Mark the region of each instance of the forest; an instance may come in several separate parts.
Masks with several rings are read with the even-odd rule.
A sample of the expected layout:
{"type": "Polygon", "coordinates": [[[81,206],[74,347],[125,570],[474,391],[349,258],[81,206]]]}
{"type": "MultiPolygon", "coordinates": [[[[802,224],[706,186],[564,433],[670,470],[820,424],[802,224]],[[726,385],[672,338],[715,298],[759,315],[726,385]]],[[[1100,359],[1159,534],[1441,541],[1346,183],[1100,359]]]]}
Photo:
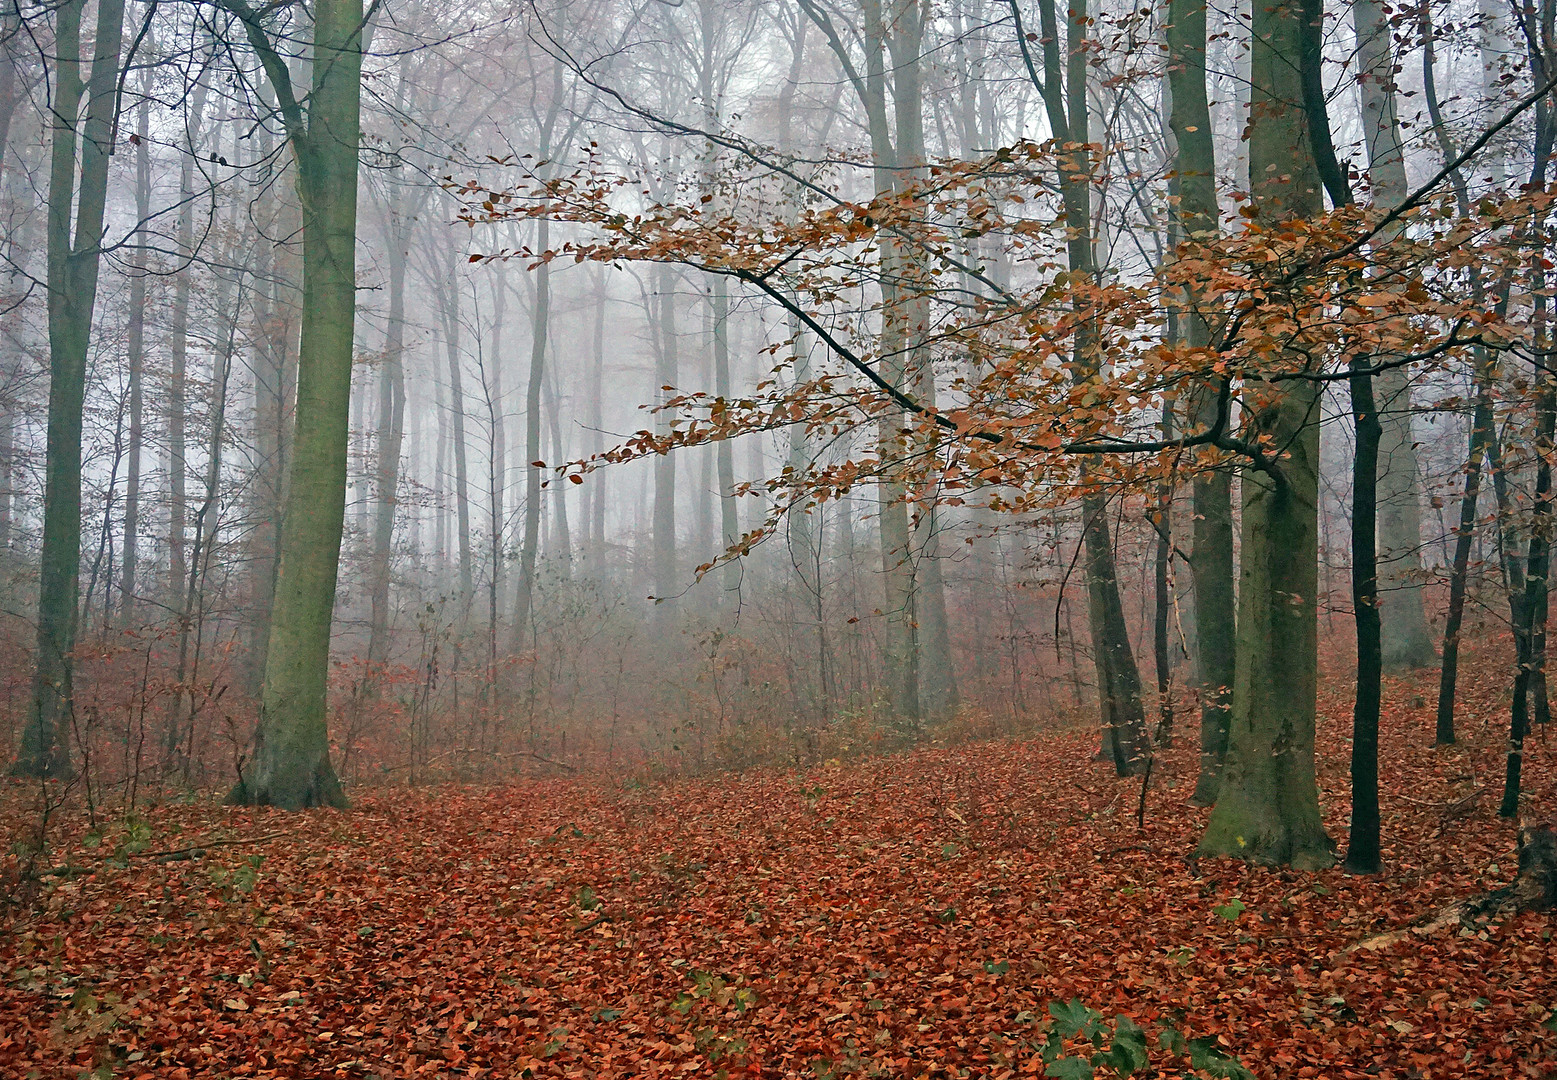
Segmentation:
{"type": "Polygon", "coordinates": [[[51,0],[0,0],[0,968],[0,1077],[1044,1077],[1557,1078],[1557,787],[1547,673],[1557,422],[1557,0],[1161,0],[51,0]]]}

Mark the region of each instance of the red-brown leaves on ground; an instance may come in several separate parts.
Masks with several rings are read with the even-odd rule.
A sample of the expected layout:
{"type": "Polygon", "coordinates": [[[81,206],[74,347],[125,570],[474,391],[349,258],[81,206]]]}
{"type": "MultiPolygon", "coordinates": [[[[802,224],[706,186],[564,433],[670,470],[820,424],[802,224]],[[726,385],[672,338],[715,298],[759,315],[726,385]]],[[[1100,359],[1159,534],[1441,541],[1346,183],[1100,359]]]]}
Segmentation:
{"type": "MultiPolygon", "coordinates": [[[[1448,928],[1376,951],[1340,952],[1362,938],[1504,881],[1513,873],[1513,827],[1492,817],[1496,787],[1466,802],[1467,791],[1498,780],[1500,706],[1494,696],[1461,709],[1468,747],[1432,751],[1429,707],[1396,708],[1387,719],[1385,821],[1388,874],[1379,880],[1186,863],[1204,817],[1184,801],[1193,786],[1194,748],[1181,743],[1158,768],[1144,834],[1133,827],[1138,786],[1088,762],[1093,736],[1077,730],[784,773],[765,772],[663,783],[547,780],[500,788],[365,793],[351,812],[286,815],[199,804],[151,814],[152,850],[176,850],[209,840],[286,835],[161,862],[143,853],[120,869],[101,856],[123,833],[71,856],[91,874],[54,881],[32,911],[14,913],[0,944],[0,1073],[10,1076],[550,1076],[1042,1076],[1048,1003],[1078,998],[1109,1018],[1125,1013],[1147,1030],[1158,1075],[1188,1075],[1186,1059],[1155,1048],[1159,1025],[1217,1042],[1261,1077],[1552,1077],[1557,1066],[1552,918],[1530,914],[1476,933],[1448,928]]],[[[1322,737],[1324,797],[1334,835],[1345,813],[1345,703],[1329,700],[1322,737]]],[[[1551,754],[1540,736],[1531,740],[1532,799],[1551,805],[1551,754]]]]}

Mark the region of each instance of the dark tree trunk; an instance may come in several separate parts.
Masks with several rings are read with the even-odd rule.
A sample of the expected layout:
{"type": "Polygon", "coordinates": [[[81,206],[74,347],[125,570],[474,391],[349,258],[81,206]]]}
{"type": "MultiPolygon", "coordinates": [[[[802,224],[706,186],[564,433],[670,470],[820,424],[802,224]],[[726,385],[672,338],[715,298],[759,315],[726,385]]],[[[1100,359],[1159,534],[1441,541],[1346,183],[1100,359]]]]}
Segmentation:
{"type": "Polygon", "coordinates": [[[1529,732],[1531,700],[1541,659],[1536,650],[1545,640],[1537,635],[1537,628],[1544,628],[1548,610],[1547,578],[1550,556],[1550,531],[1552,515],[1552,473],[1550,458],[1557,419],[1557,389],[1548,384],[1540,394],[1536,442],[1540,452],[1528,549],[1524,569],[1524,587],[1514,612],[1514,631],[1517,667],[1514,687],[1504,789],[1498,815],[1505,818],[1518,817],[1524,742],[1529,732]]]}
{"type": "MultiPolygon", "coordinates": [[[[1170,571],[1172,548],[1171,514],[1173,497],[1172,480],[1164,480],[1159,487],[1156,524],[1157,538],[1154,562],[1154,610],[1153,635],[1159,716],[1155,742],[1163,748],[1171,747],[1173,737],[1172,662],[1169,631],[1170,625],[1170,571]]],[[[1174,438],[1172,403],[1164,406],[1163,435],[1165,441],[1174,438]]]]}
{"type": "Polygon", "coordinates": [[[1486,385],[1483,379],[1473,416],[1460,516],[1450,570],[1450,589],[1444,636],[1436,723],[1435,744],[1441,746],[1453,744],[1456,740],[1454,719],[1460,638],[1467,589],[1469,565],[1475,531],[1483,465],[1489,437],[1494,420],[1486,385]]]}
{"type": "MultiPolygon", "coordinates": [[[[1356,432],[1353,478],[1352,535],[1353,560],[1352,593],[1356,631],[1357,664],[1352,757],[1351,829],[1344,869],[1355,874],[1374,874],[1380,871],[1380,823],[1378,793],[1378,741],[1382,664],[1381,624],[1378,603],[1377,532],[1376,528],[1378,460],[1382,429],[1374,399],[1373,376],[1354,371],[1350,380],[1351,400],[1356,432]]],[[[1353,367],[1371,362],[1370,358],[1358,358],[1353,367]]]]}

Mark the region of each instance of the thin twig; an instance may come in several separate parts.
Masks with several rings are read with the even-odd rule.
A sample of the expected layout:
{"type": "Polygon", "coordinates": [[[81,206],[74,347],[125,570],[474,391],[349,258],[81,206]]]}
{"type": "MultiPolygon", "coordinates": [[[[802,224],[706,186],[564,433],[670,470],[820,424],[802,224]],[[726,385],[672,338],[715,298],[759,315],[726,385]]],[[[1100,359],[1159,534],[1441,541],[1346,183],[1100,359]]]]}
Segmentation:
{"type": "Polygon", "coordinates": [[[153,852],[127,852],[120,855],[108,854],[99,857],[106,859],[118,857],[129,858],[135,857],[156,858],[167,858],[220,847],[238,846],[261,843],[292,835],[288,832],[275,832],[256,837],[216,840],[191,845],[184,848],[153,852]]]}

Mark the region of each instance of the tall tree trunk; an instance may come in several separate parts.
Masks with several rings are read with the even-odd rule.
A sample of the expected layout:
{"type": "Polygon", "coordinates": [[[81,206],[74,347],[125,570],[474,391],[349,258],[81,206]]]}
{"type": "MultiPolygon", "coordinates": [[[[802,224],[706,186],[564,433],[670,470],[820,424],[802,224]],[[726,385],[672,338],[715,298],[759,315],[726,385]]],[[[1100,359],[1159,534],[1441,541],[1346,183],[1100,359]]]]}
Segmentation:
{"type": "MultiPolygon", "coordinates": [[[[187,450],[186,443],[189,310],[193,261],[180,268],[175,280],[170,332],[170,367],[166,413],[169,494],[168,571],[165,592],[168,604],[176,610],[187,572],[186,559],[187,503],[187,450]]],[[[201,138],[208,89],[203,79],[197,83],[191,96],[188,125],[189,149],[182,157],[180,179],[180,206],[177,227],[177,246],[179,257],[192,261],[194,244],[194,165],[201,138]]]]}
{"type": "MultiPolygon", "coordinates": [[[[1478,394],[1473,416],[1465,469],[1465,478],[1450,574],[1450,588],[1444,634],[1440,683],[1436,715],[1435,745],[1444,746],[1456,743],[1454,719],[1460,642],[1468,583],[1470,559],[1477,521],[1483,464],[1494,420],[1488,388],[1478,370],[1478,394]]],[[[1485,367],[1485,361],[1480,361],[1477,368],[1485,367]]]]}
{"type": "Polygon", "coordinates": [[[458,550],[459,608],[461,622],[468,616],[474,593],[474,578],[470,515],[468,463],[463,385],[463,356],[460,346],[461,332],[459,302],[459,285],[457,280],[448,283],[444,317],[446,333],[450,420],[450,430],[454,463],[454,488],[458,550]]]}
{"type": "MultiPolygon", "coordinates": [[[[12,121],[22,96],[16,82],[21,8],[13,4],[0,11],[0,205],[9,216],[18,203],[33,198],[31,190],[24,190],[22,170],[8,166],[6,159],[11,147],[9,139],[12,121]]],[[[15,431],[19,403],[15,399],[17,377],[25,361],[25,351],[17,335],[8,331],[4,336],[5,347],[0,367],[0,565],[7,565],[12,545],[15,466],[15,431]]],[[[9,297],[21,296],[31,285],[28,264],[38,245],[32,237],[34,230],[25,227],[9,229],[3,241],[6,270],[5,294],[9,297]]],[[[3,597],[11,599],[7,589],[3,597]]]]}
{"type": "MultiPolygon", "coordinates": [[[[732,395],[729,348],[729,329],[728,280],[722,276],[716,276],[712,284],[715,392],[717,397],[729,401],[732,395]]],[[[720,529],[722,548],[727,550],[740,539],[733,457],[733,443],[728,439],[722,439],[716,445],[716,467],[720,504],[720,529]]],[[[738,602],[741,577],[740,565],[733,560],[726,563],[722,571],[723,607],[732,608],[738,602]]]]}
{"type": "Polygon", "coordinates": [[[394,529],[397,510],[406,398],[404,371],[405,329],[405,290],[409,235],[402,192],[397,176],[392,178],[388,212],[388,282],[389,302],[384,355],[379,375],[376,480],[376,499],[370,570],[371,610],[367,661],[379,666],[388,659],[391,614],[390,595],[394,529]]]}
{"type": "MultiPolygon", "coordinates": [[[[1198,805],[1214,804],[1227,747],[1231,699],[1235,676],[1236,607],[1231,474],[1225,469],[1197,472],[1192,483],[1193,524],[1190,567],[1195,591],[1196,658],[1201,710],[1199,771],[1193,801],[1198,805]]],[[[1211,119],[1206,84],[1206,8],[1202,0],[1171,0],[1167,33],[1171,95],[1170,123],[1177,145],[1180,224],[1186,239],[1199,244],[1215,238],[1219,225],[1211,119]]],[[[1210,345],[1210,326],[1200,297],[1187,295],[1180,323],[1186,346],[1203,349],[1210,345]]],[[[1208,428],[1217,420],[1217,388],[1209,383],[1192,390],[1190,421],[1200,430],[1208,428]]]]}
{"type": "MultiPolygon", "coordinates": [[[[1145,721],[1140,674],[1130,642],[1120,594],[1106,499],[1094,490],[1083,497],[1082,506],[1088,608],[1099,693],[1104,749],[1120,776],[1137,774],[1147,767],[1151,751],[1145,721]]],[[[1087,108],[1088,49],[1086,32],[1091,20],[1084,0],[1077,0],[1068,6],[1065,44],[1067,55],[1065,75],[1060,76],[1059,37],[1054,0],[1042,0],[1040,6],[1043,34],[1045,102],[1052,130],[1069,152],[1060,178],[1062,205],[1068,232],[1067,254],[1070,273],[1092,278],[1098,272],[1091,228],[1089,126],[1087,108]]],[[[1081,320],[1074,347],[1075,378],[1082,380],[1100,378],[1095,331],[1084,308],[1077,308],[1081,320]]]]}
{"type": "MultiPolygon", "coordinates": [[[[1174,717],[1173,702],[1172,657],[1169,631],[1170,623],[1171,558],[1173,545],[1172,510],[1174,496],[1172,479],[1165,479],[1159,484],[1156,512],[1156,543],[1154,555],[1153,641],[1159,716],[1155,742],[1164,748],[1172,746],[1174,717]]],[[[1164,440],[1175,438],[1174,408],[1170,401],[1164,405],[1162,428],[1164,440]]]]}
{"type": "MultiPolygon", "coordinates": [[[[797,601],[799,625],[799,651],[806,660],[802,667],[807,673],[801,695],[805,715],[813,721],[823,717],[832,699],[832,675],[827,648],[821,565],[820,508],[796,507],[785,516],[788,529],[788,556],[794,571],[790,581],[797,601]]],[[[811,380],[810,343],[798,319],[792,316],[788,330],[794,343],[793,378],[797,386],[811,380]]],[[[801,477],[812,465],[812,452],[804,425],[794,425],[790,429],[788,464],[793,476],[801,477]]]]}
{"type": "Polygon", "coordinates": [[[298,808],[321,805],[344,806],[345,797],[330,761],[327,732],[327,695],[332,621],[345,510],[356,278],[355,251],[363,21],[362,0],[318,0],[314,8],[312,83],[305,116],[292,90],[288,69],[260,25],[245,21],[245,28],[279,96],[298,168],[298,190],[303,216],[304,280],[295,430],[280,541],[280,557],[260,713],[251,763],[229,796],[231,802],[298,808]]]}
{"type": "MultiPolygon", "coordinates": [[[[919,707],[925,716],[940,719],[950,716],[958,706],[958,690],[951,650],[944,581],[939,551],[939,518],[932,490],[923,490],[913,522],[911,538],[915,580],[914,612],[919,625],[916,631],[919,707]]],[[[891,8],[891,30],[886,39],[893,66],[892,79],[896,142],[895,181],[900,189],[912,189],[925,179],[927,162],[923,117],[922,59],[924,34],[922,0],[895,0],[891,8]]],[[[909,387],[925,407],[935,409],[936,389],[935,374],[927,342],[930,317],[930,282],[922,251],[905,246],[899,249],[900,267],[911,294],[903,298],[909,387]]]]}
{"type": "MultiPolygon", "coordinates": [[[[1454,722],[1460,641],[1484,462],[1496,434],[1491,392],[1495,376],[1495,364],[1486,350],[1478,346],[1475,350],[1476,405],[1473,412],[1460,517],[1450,569],[1450,587],[1443,642],[1435,737],[1436,745],[1449,745],[1456,741],[1454,722]]],[[[1419,15],[1422,49],[1422,78],[1425,100],[1434,135],[1444,163],[1452,163],[1458,156],[1444,122],[1436,87],[1434,33],[1431,18],[1431,5],[1422,5],[1419,15]]],[[[1455,167],[1450,175],[1461,216],[1470,216],[1468,185],[1462,168],[1455,167]]],[[[1472,277],[1474,291],[1484,295],[1480,278],[1472,277]]]]}
{"type": "MultiPolygon", "coordinates": [[[[604,452],[603,401],[605,321],[608,295],[604,267],[598,270],[590,375],[589,421],[591,434],[591,452],[594,457],[604,452]]],[[[592,489],[591,518],[589,529],[591,555],[597,564],[603,563],[605,556],[605,522],[607,483],[607,473],[601,470],[589,478],[592,489]]]]}
{"type": "MultiPolygon", "coordinates": [[[[570,484],[552,484],[552,509],[549,557],[560,577],[565,580],[571,578],[572,542],[567,511],[567,494],[570,484]]],[[[556,384],[555,372],[548,369],[546,382],[548,423],[551,431],[553,462],[560,463],[568,460],[562,434],[561,415],[561,399],[556,384]]]]}
{"type": "Polygon", "coordinates": [[[1517,668],[1513,694],[1504,787],[1498,813],[1501,818],[1518,818],[1521,792],[1524,743],[1530,729],[1531,701],[1538,691],[1535,680],[1543,658],[1537,648],[1545,643],[1537,638],[1537,629],[1544,629],[1548,614],[1549,595],[1547,585],[1551,551],[1552,505],[1553,498],[1551,457],[1557,431],[1557,390],[1549,376],[1544,376],[1538,400],[1536,446],[1539,456],[1522,595],[1515,612],[1514,632],[1517,668]]]}
{"type": "Polygon", "coordinates": [[[73,711],[73,654],[77,632],[81,527],[81,440],[87,354],[96,296],[122,35],[123,0],[99,0],[93,59],[87,84],[81,80],[81,20],[86,0],[67,0],[56,11],[54,51],[56,74],[51,116],[51,162],[47,223],[47,269],[50,369],[45,484],[35,664],[31,705],[13,772],[28,776],[63,775],[70,770],[67,737],[73,711]],[[80,147],[79,189],[77,169],[78,140],[80,147]],[[85,118],[79,114],[85,93],[85,118]]]}
{"type": "Polygon", "coordinates": [[[1352,507],[1352,591],[1356,632],[1357,663],[1351,770],[1352,790],[1350,836],[1344,864],[1348,873],[1373,875],[1381,870],[1378,774],[1378,744],[1383,660],[1380,617],[1376,519],[1378,510],[1379,460],[1383,429],[1374,398],[1374,375],[1357,370],[1375,362],[1373,357],[1355,357],[1349,385],[1355,430],[1352,507]]]}
{"type": "MultiPolygon", "coordinates": [[[[262,267],[268,274],[268,292],[261,286],[263,300],[255,314],[260,333],[254,372],[255,415],[254,446],[257,468],[253,486],[253,523],[250,533],[250,615],[248,620],[250,693],[261,696],[275,594],[288,459],[291,445],[291,404],[295,386],[299,317],[296,300],[298,271],[295,253],[283,245],[265,247],[262,267]]],[[[297,208],[284,203],[272,188],[263,202],[268,236],[292,236],[297,232],[297,208]]],[[[258,137],[263,157],[270,158],[269,136],[262,131],[258,137]]]]}
{"type": "MultiPolygon", "coordinates": [[[[1510,604],[1513,616],[1517,669],[1514,687],[1504,788],[1499,810],[1500,817],[1517,818],[1521,793],[1523,749],[1533,712],[1537,722],[1548,719],[1545,674],[1546,628],[1549,601],[1548,576],[1550,562],[1553,495],[1551,459],[1557,427],[1557,381],[1537,364],[1535,449],[1538,457],[1522,588],[1516,596],[1511,584],[1510,604]]],[[[1553,58],[1548,51],[1557,12],[1554,0],[1543,0],[1538,13],[1533,4],[1514,12],[1523,23],[1531,75],[1538,85],[1548,80],[1553,58]]],[[[1538,101],[1535,111],[1535,143],[1529,190],[1544,190],[1552,150],[1557,137],[1557,114],[1551,94],[1538,101]]],[[[1530,323],[1534,356],[1543,355],[1550,342],[1546,263],[1539,247],[1529,269],[1530,323]]],[[[1495,488],[1502,469],[1494,458],[1495,488]]],[[[1532,222],[1533,230],[1544,230],[1544,222],[1532,222]]]]}
{"type": "MultiPolygon", "coordinates": [[[[1288,454],[1267,473],[1246,467],[1243,476],[1243,509],[1236,675],[1228,751],[1214,808],[1199,851],[1308,869],[1332,865],[1333,849],[1320,816],[1315,761],[1317,662],[1318,402],[1314,385],[1302,380],[1279,387],[1250,378],[1245,387],[1253,435],[1269,437],[1288,454]]],[[[1272,5],[1255,4],[1252,18],[1251,101],[1248,124],[1250,189],[1262,220],[1315,216],[1323,210],[1320,179],[1307,132],[1300,60],[1305,46],[1305,15],[1298,0],[1284,0],[1272,5]]]]}
{"type": "Polygon", "coordinates": [[[493,316],[490,359],[484,372],[484,390],[489,412],[489,465],[490,487],[489,495],[491,559],[492,565],[490,579],[494,634],[506,567],[505,549],[508,477],[506,406],[504,332],[507,311],[508,285],[504,274],[507,266],[500,264],[493,269],[497,275],[493,285],[493,316]]]}
{"type": "MultiPolygon", "coordinates": [[[[901,480],[889,475],[878,484],[878,527],[883,589],[882,655],[888,706],[899,716],[914,722],[921,718],[916,566],[913,558],[906,490],[901,480]]],[[[865,73],[856,88],[865,111],[872,150],[874,189],[878,196],[891,196],[899,188],[899,162],[887,111],[886,71],[887,25],[880,0],[864,0],[865,73]]],[[[894,388],[906,389],[909,312],[903,311],[904,290],[899,287],[903,266],[902,245],[891,235],[881,240],[881,374],[894,388]]],[[[900,408],[886,408],[878,421],[877,439],[883,464],[904,460],[908,449],[904,439],[905,416],[900,408]]],[[[836,53],[841,47],[829,36],[836,53]]]]}
{"type": "MultiPolygon", "coordinates": [[[[1376,395],[1383,430],[1379,450],[1378,506],[1379,584],[1383,661],[1387,670],[1401,670],[1432,665],[1437,660],[1424,610],[1421,574],[1420,472],[1412,428],[1409,373],[1403,366],[1379,374],[1376,395]]],[[[1352,11],[1358,44],[1358,68],[1364,133],[1368,151],[1374,204],[1381,207],[1398,205],[1409,195],[1395,94],[1395,60],[1390,22],[1377,0],[1353,0],[1352,11]]]]}
{"type": "MultiPolygon", "coordinates": [[[[653,510],[653,562],[652,567],[657,616],[662,621],[668,620],[671,609],[670,600],[679,590],[678,558],[676,528],[676,469],[673,453],[660,453],[653,460],[654,493],[653,510]]],[[[675,387],[679,380],[679,334],[676,317],[676,271],[662,263],[657,269],[658,312],[660,347],[657,359],[655,402],[661,406],[672,394],[666,387],[675,387]]],[[[671,411],[661,408],[655,419],[655,432],[662,437],[669,435],[674,417],[671,411]]]]}
{"type": "MultiPolygon", "coordinates": [[[[145,312],[147,298],[148,248],[142,232],[132,256],[127,349],[129,388],[129,438],[123,530],[124,534],[119,608],[121,621],[128,623],[133,620],[137,607],[142,459],[144,432],[145,312]]],[[[153,69],[149,66],[144,69],[141,89],[142,99],[137,107],[135,167],[136,172],[135,193],[137,224],[144,229],[150,218],[151,178],[149,148],[150,130],[150,100],[153,82],[153,69]]]]}
{"type": "MultiPolygon", "coordinates": [[[[550,317],[550,263],[542,260],[534,272],[535,290],[531,321],[532,339],[525,408],[525,502],[513,630],[515,651],[522,649],[531,625],[535,593],[535,578],[540,537],[540,520],[542,495],[541,480],[542,395],[550,317]]],[[[543,218],[537,222],[537,251],[546,251],[549,245],[549,222],[543,218]]]]}
{"type": "MultiPolygon", "coordinates": [[[[202,500],[194,518],[194,538],[187,578],[179,608],[179,635],[175,681],[177,689],[171,701],[173,715],[167,734],[168,758],[180,761],[186,785],[189,781],[192,762],[194,708],[190,683],[198,661],[205,610],[205,589],[220,519],[220,485],[225,434],[227,394],[243,292],[240,281],[234,291],[224,271],[218,279],[213,306],[216,319],[222,322],[214,346],[208,410],[211,422],[202,500]]],[[[225,252],[218,251],[219,261],[236,266],[236,245],[228,244],[225,252]]]]}

